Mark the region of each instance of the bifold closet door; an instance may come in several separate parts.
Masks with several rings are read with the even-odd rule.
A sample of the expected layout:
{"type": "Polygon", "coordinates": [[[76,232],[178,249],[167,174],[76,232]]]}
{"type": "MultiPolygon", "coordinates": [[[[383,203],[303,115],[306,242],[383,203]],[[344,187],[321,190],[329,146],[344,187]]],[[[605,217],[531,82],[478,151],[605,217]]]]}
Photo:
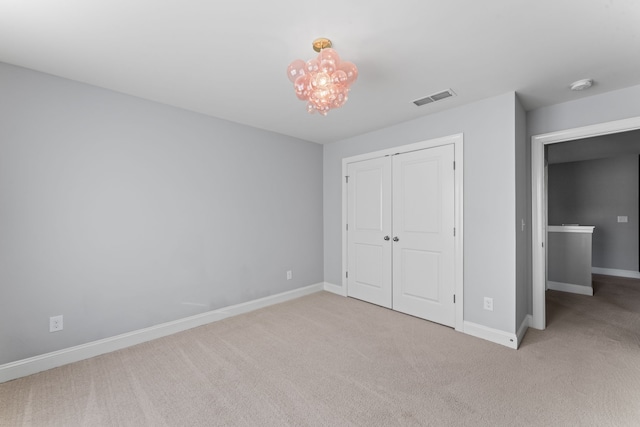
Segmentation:
{"type": "Polygon", "coordinates": [[[348,260],[347,295],[388,308],[392,308],[391,233],[391,164],[389,156],[376,159],[348,164],[348,204],[347,211],[348,243],[347,241],[348,260]]]}
{"type": "Polygon", "coordinates": [[[454,145],[447,145],[428,149],[399,154],[392,157],[393,206],[392,217],[393,243],[392,306],[395,310],[453,327],[455,323],[454,289],[455,291],[454,235],[454,145]]]}

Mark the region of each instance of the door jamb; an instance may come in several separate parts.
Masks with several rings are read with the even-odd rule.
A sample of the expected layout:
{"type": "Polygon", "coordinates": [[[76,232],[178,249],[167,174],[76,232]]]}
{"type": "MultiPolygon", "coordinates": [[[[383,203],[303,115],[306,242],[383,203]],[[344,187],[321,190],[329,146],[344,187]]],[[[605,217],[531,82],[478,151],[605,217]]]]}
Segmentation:
{"type": "Polygon", "coordinates": [[[547,238],[546,226],[547,208],[545,200],[547,189],[545,185],[544,160],[544,151],[546,145],[603,135],[618,133],[640,129],[640,117],[607,122],[581,127],[531,136],[532,213],[532,327],[543,331],[546,326],[545,298],[546,278],[546,271],[545,246],[547,238]]]}
{"type": "Polygon", "coordinates": [[[463,245],[464,241],[463,236],[463,173],[464,169],[463,156],[463,133],[448,136],[395,147],[345,158],[342,159],[342,174],[341,178],[342,186],[342,295],[347,296],[347,233],[346,229],[347,219],[347,189],[346,180],[348,164],[380,157],[452,144],[454,145],[454,160],[455,164],[454,177],[455,182],[454,189],[454,226],[456,231],[454,239],[454,260],[455,264],[454,279],[454,285],[456,302],[455,307],[455,330],[463,332],[464,314],[464,304],[463,245]]]}

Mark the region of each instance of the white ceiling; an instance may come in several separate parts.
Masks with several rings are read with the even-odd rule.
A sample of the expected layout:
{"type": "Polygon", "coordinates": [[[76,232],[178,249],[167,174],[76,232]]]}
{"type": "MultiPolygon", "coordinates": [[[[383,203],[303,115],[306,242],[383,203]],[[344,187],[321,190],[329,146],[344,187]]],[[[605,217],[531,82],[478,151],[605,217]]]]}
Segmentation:
{"type": "Polygon", "coordinates": [[[0,0],[0,61],[56,75],[240,123],[320,143],[330,142],[514,90],[527,110],[640,84],[640,0],[397,0],[325,0],[321,1],[283,0],[0,0]],[[307,114],[304,102],[297,100],[285,71],[291,60],[313,58],[311,43],[317,37],[329,37],[342,58],[354,62],[359,68],[359,80],[352,86],[348,104],[325,117],[307,114]],[[417,108],[411,101],[450,87],[458,96],[417,108]],[[573,80],[595,78],[595,87],[585,92],[570,92],[567,87],[573,80]]]}

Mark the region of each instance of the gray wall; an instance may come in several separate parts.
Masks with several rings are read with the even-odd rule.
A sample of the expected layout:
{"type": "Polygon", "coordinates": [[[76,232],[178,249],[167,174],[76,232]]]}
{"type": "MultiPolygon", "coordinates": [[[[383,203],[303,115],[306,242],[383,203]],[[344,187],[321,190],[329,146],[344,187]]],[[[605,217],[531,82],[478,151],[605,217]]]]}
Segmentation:
{"type": "Polygon", "coordinates": [[[323,281],[322,260],[322,146],[259,130],[0,63],[0,293],[0,364],[111,336],[323,281]],[[49,316],[64,314],[64,331],[48,333],[49,316]],[[293,280],[287,282],[285,270],[293,269],[293,280]]]}
{"type": "Polygon", "coordinates": [[[612,121],[635,117],[640,117],[640,85],[583,98],[573,101],[541,108],[527,112],[527,132],[529,137],[550,132],[569,129],[612,121]]]}
{"type": "Polygon", "coordinates": [[[338,285],[342,285],[341,268],[341,193],[343,182],[340,164],[343,158],[355,155],[464,132],[464,320],[509,332],[515,332],[516,228],[515,140],[516,128],[515,121],[517,100],[513,92],[504,95],[431,115],[324,146],[324,267],[325,281],[338,285]],[[494,298],[494,312],[483,310],[483,296],[494,298]]]}
{"type": "MultiPolygon", "coordinates": [[[[548,256],[547,273],[549,282],[582,286],[592,288],[592,274],[591,269],[592,265],[591,261],[592,257],[592,233],[564,232],[553,232],[549,231],[547,239],[548,256]]],[[[552,290],[555,287],[549,286],[552,290]]],[[[559,289],[567,289],[563,287],[559,289]]]]}
{"type": "Polygon", "coordinates": [[[550,225],[559,225],[563,223],[578,223],[582,225],[594,225],[592,263],[596,267],[634,271],[638,272],[638,212],[638,155],[548,165],[548,217],[550,225]],[[616,218],[621,215],[629,216],[629,223],[618,223],[616,218]]]}
{"type": "Polygon", "coordinates": [[[549,164],[558,163],[589,160],[612,157],[625,156],[636,156],[640,154],[640,130],[629,131],[610,134],[547,145],[547,156],[549,164]]]}
{"type": "Polygon", "coordinates": [[[530,188],[530,151],[528,147],[526,136],[526,113],[516,97],[515,114],[515,151],[516,211],[515,225],[516,245],[516,329],[520,326],[529,312],[531,289],[531,235],[530,231],[531,213],[530,200],[527,196],[530,188]]]}

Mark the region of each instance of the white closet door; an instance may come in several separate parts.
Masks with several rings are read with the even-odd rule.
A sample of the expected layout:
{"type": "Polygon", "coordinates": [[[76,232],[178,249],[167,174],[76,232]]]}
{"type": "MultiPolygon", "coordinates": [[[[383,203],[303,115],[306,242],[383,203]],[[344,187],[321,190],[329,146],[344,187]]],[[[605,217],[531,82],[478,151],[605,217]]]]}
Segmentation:
{"type": "Polygon", "coordinates": [[[347,244],[348,268],[347,288],[349,296],[389,308],[392,306],[391,272],[391,241],[385,239],[391,236],[391,163],[389,157],[375,159],[348,164],[348,240],[347,244]]]}
{"type": "Polygon", "coordinates": [[[454,273],[454,148],[452,144],[428,149],[400,154],[393,157],[393,309],[402,312],[449,326],[455,326],[455,306],[453,301],[455,288],[454,273]]]}

